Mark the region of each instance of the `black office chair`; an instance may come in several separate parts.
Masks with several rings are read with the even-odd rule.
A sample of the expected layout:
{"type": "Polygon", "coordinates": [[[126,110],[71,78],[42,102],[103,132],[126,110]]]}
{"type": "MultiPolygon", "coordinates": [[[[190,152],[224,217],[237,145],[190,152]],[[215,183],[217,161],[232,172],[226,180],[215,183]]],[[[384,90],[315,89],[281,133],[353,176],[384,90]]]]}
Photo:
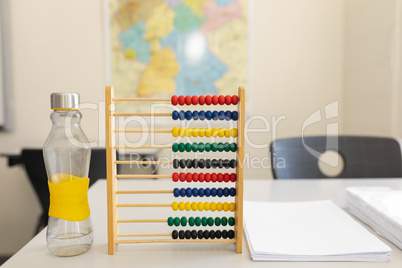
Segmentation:
{"type": "Polygon", "coordinates": [[[273,141],[270,146],[272,172],[275,179],[321,178],[330,178],[320,170],[318,163],[318,159],[321,154],[327,151],[337,151],[344,161],[344,169],[334,178],[357,178],[402,177],[401,150],[399,142],[392,138],[374,137],[348,136],[316,136],[314,137],[303,137],[283,139],[273,141]]]}
{"type": "MultiPolygon", "coordinates": [[[[23,149],[21,155],[23,165],[24,164],[26,172],[39,200],[43,211],[39,219],[35,231],[35,235],[45,227],[47,226],[48,219],[49,201],[48,180],[44,162],[42,149],[23,149]]],[[[90,181],[89,186],[93,185],[99,178],[106,178],[106,149],[92,149],[91,154],[91,158],[89,170],[89,175],[90,181]]]]}

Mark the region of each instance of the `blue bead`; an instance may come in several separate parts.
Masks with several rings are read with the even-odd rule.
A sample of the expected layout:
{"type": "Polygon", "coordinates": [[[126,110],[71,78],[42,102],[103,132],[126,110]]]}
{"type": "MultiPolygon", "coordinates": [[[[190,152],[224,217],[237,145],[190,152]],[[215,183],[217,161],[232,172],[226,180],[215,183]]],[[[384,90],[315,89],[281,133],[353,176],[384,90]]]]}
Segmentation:
{"type": "Polygon", "coordinates": [[[230,196],[236,196],[236,189],[234,188],[230,188],[230,196]]]}
{"type": "Polygon", "coordinates": [[[214,120],[218,120],[219,116],[219,115],[218,111],[213,111],[212,114],[212,119],[214,120]]]}
{"type": "Polygon", "coordinates": [[[232,119],[232,112],[230,111],[226,111],[225,114],[225,119],[228,121],[232,119]]]}
{"type": "Polygon", "coordinates": [[[186,189],[185,188],[181,188],[180,191],[180,196],[182,197],[186,196],[186,189]]]}
{"type": "Polygon", "coordinates": [[[192,113],[189,109],[187,112],[186,110],[185,116],[187,120],[191,120],[192,118],[192,113]]]}
{"type": "Polygon", "coordinates": [[[232,114],[232,119],[235,121],[239,120],[238,119],[238,112],[237,111],[233,111],[232,114]]]}
{"type": "Polygon", "coordinates": [[[186,191],[186,195],[187,197],[191,197],[192,195],[192,189],[191,188],[187,188],[186,191]]]}
{"type": "Polygon", "coordinates": [[[222,197],[223,195],[223,189],[222,188],[218,188],[217,191],[217,193],[218,197],[222,197]]]}
{"type": "Polygon", "coordinates": [[[180,193],[179,188],[174,188],[173,193],[175,197],[179,197],[180,193]]]}
{"type": "Polygon", "coordinates": [[[201,187],[198,191],[198,195],[199,197],[203,197],[204,195],[204,189],[202,188],[201,187]]]}
{"type": "Polygon", "coordinates": [[[212,112],[211,111],[207,111],[206,114],[206,118],[207,120],[211,120],[212,118],[212,112]]]}
{"type": "Polygon", "coordinates": [[[205,192],[205,196],[208,197],[211,195],[211,191],[210,188],[206,188],[204,194],[205,192]]]}
{"type": "Polygon", "coordinates": [[[212,188],[211,191],[211,196],[215,197],[217,194],[217,189],[216,188],[212,188]]]}
{"type": "Polygon", "coordinates": [[[201,120],[205,120],[206,114],[205,116],[205,111],[201,110],[199,113],[199,119],[201,120]]]}
{"type": "Polygon", "coordinates": [[[192,191],[193,196],[196,197],[198,196],[198,188],[193,188],[192,191]]]}
{"type": "Polygon", "coordinates": [[[173,111],[172,114],[172,118],[173,120],[177,120],[179,118],[179,114],[178,111],[173,111]]]}
{"type": "Polygon", "coordinates": [[[225,118],[225,112],[223,111],[219,111],[219,120],[224,120],[225,118]]]}
{"type": "Polygon", "coordinates": [[[193,111],[193,118],[194,120],[198,120],[199,116],[199,112],[197,111],[193,111]]]}
{"type": "Polygon", "coordinates": [[[179,118],[180,120],[184,120],[185,118],[185,111],[181,110],[179,113],[179,118]]]}
{"type": "Polygon", "coordinates": [[[228,197],[230,193],[229,190],[229,188],[225,187],[223,190],[223,195],[226,197],[228,197]]]}

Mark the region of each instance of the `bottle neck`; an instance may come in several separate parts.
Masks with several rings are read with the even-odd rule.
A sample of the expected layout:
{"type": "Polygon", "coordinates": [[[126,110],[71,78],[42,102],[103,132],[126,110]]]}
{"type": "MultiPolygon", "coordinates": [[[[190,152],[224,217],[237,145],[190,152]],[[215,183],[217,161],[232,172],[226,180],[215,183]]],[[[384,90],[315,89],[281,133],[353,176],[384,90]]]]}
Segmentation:
{"type": "Polygon", "coordinates": [[[80,110],[71,109],[69,110],[53,110],[53,111],[50,116],[51,120],[53,124],[53,127],[76,127],[80,125],[80,120],[81,122],[82,114],[78,111],[80,110]]]}

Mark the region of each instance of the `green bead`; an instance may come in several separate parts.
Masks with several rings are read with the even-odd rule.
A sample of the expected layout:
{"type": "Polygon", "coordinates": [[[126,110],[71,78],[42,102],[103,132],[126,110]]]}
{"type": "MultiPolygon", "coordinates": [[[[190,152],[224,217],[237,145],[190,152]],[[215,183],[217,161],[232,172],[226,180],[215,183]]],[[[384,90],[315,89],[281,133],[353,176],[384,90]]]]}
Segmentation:
{"type": "Polygon", "coordinates": [[[218,217],[216,217],[215,220],[215,224],[216,226],[220,226],[221,222],[221,219],[218,217]]]}
{"type": "Polygon", "coordinates": [[[185,144],[184,143],[180,143],[178,148],[180,152],[184,152],[185,150],[185,144]]]}
{"type": "Polygon", "coordinates": [[[195,224],[196,226],[200,226],[201,224],[201,218],[200,217],[196,217],[195,220],[195,224]]]}
{"type": "Polygon", "coordinates": [[[224,146],[222,142],[221,142],[219,143],[218,144],[218,151],[221,152],[224,150],[224,146]]]}
{"type": "Polygon", "coordinates": [[[235,143],[231,143],[230,146],[230,148],[232,152],[236,152],[237,148],[237,144],[235,143]]]}
{"type": "Polygon", "coordinates": [[[193,143],[192,146],[192,150],[193,152],[197,152],[198,150],[198,144],[197,143],[193,143]]]}
{"type": "Polygon", "coordinates": [[[174,220],[174,225],[176,226],[180,226],[180,218],[179,217],[175,217],[174,220]]]}
{"type": "Polygon", "coordinates": [[[227,141],[224,145],[224,148],[225,152],[229,152],[230,150],[230,145],[227,141]]]}
{"type": "Polygon", "coordinates": [[[229,220],[229,224],[230,226],[234,226],[235,225],[235,221],[234,217],[230,217],[229,220]]]}
{"type": "Polygon", "coordinates": [[[178,143],[173,143],[172,148],[173,152],[177,152],[179,148],[179,147],[178,143]]]}
{"type": "Polygon", "coordinates": [[[202,226],[207,226],[207,222],[208,224],[207,220],[208,221],[206,217],[202,217],[202,226]]]}
{"type": "Polygon", "coordinates": [[[200,142],[198,145],[198,150],[199,152],[203,152],[205,147],[204,143],[200,142]]]}
{"type": "Polygon", "coordinates": [[[211,150],[211,144],[210,143],[206,143],[205,146],[205,151],[208,152],[211,150]]]}
{"type": "Polygon", "coordinates": [[[228,222],[228,219],[226,217],[222,217],[221,221],[222,225],[222,226],[226,226],[228,222]]]}
{"type": "Polygon", "coordinates": [[[209,226],[213,226],[214,224],[214,219],[211,217],[209,217],[207,221],[207,223],[209,226]]]}
{"type": "Polygon", "coordinates": [[[214,152],[216,152],[218,148],[218,147],[217,143],[212,143],[211,146],[211,150],[214,152]]]}
{"type": "Polygon", "coordinates": [[[194,226],[195,222],[195,221],[194,217],[190,217],[188,221],[189,226],[194,226]]]}
{"type": "Polygon", "coordinates": [[[173,221],[174,221],[173,217],[169,217],[167,221],[167,222],[169,226],[173,226],[173,221]]]}
{"type": "Polygon", "coordinates": [[[192,148],[191,144],[190,143],[186,143],[185,148],[186,146],[186,151],[189,152],[191,152],[192,148]]]}
{"type": "Polygon", "coordinates": [[[186,217],[182,217],[181,220],[181,224],[182,226],[186,226],[187,224],[187,218],[186,217]]]}

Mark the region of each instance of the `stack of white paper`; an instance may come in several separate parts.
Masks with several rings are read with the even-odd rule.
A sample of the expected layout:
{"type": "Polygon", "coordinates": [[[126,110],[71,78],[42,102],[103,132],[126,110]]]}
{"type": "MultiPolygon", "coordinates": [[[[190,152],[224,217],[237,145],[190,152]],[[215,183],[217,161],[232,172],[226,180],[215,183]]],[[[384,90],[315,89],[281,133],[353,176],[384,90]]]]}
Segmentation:
{"type": "Polygon", "coordinates": [[[391,249],[354,220],[330,200],[321,201],[286,203],[244,201],[244,229],[251,256],[254,261],[389,261],[391,249]]]}
{"type": "Polygon", "coordinates": [[[350,211],[354,215],[374,229],[378,233],[395,244],[397,246],[402,249],[402,191],[395,191],[387,187],[350,187],[346,189],[346,204],[350,211]]]}

